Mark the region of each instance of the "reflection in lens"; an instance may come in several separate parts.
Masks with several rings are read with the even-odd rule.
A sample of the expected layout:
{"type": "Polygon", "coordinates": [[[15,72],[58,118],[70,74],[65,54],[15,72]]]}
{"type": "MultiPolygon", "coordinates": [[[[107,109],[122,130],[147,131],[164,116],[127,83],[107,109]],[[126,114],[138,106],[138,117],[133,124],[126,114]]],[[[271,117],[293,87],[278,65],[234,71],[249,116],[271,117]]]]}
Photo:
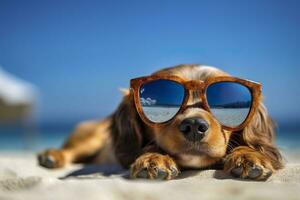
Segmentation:
{"type": "Polygon", "coordinates": [[[147,118],[151,121],[156,123],[160,123],[165,122],[171,119],[176,115],[179,110],[184,99],[184,87],[180,84],[174,81],[166,80],[156,80],[147,83],[143,85],[140,89],[139,94],[140,102],[144,113],[147,118]]]}
{"type": "Polygon", "coordinates": [[[233,82],[220,82],[212,84],[208,87],[206,92],[207,98],[208,103],[211,111],[215,118],[222,124],[226,126],[234,128],[240,125],[244,122],[247,117],[251,107],[252,101],[252,97],[251,93],[247,87],[239,83],[233,82]]]}

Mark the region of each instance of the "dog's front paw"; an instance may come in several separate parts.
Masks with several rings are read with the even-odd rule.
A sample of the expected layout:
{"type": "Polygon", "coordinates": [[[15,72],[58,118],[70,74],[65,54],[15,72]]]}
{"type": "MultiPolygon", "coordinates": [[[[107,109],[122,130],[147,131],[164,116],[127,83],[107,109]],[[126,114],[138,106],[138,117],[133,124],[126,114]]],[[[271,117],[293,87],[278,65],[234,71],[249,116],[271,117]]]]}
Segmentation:
{"type": "Polygon", "coordinates": [[[249,148],[250,147],[239,147],[226,157],[224,165],[224,170],[228,173],[237,178],[249,179],[254,180],[265,180],[269,178],[272,174],[274,170],[269,159],[265,156],[259,152],[249,148]]]}
{"type": "Polygon", "coordinates": [[[176,164],[172,158],[167,155],[163,155],[156,153],[147,153],[137,158],[135,162],[131,165],[130,172],[131,179],[132,178],[142,178],[167,180],[175,178],[180,172],[176,164]]]}
{"type": "Polygon", "coordinates": [[[47,168],[60,168],[64,166],[65,165],[65,161],[63,153],[59,150],[53,149],[48,149],[38,154],[38,159],[39,165],[40,165],[47,168]]]}

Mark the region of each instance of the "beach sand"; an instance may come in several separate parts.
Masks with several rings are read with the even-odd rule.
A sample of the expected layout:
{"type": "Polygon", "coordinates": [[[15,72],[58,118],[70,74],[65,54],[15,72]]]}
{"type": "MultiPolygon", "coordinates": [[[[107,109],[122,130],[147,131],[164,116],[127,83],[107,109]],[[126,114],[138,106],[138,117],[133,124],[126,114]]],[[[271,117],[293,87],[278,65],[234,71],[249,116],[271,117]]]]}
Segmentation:
{"type": "Polygon", "coordinates": [[[279,171],[275,174],[266,182],[258,182],[233,179],[222,172],[217,170],[195,171],[187,171],[182,173],[178,179],[166,181],[129,180],[127,171],[117,166],[90,166],[74,165],[58,170],[49,170],[42,168],[37,165],[36,158],[33,153],[18,153],[12,152],[4,153],[0,153],[0,200],[13,199],[72,199],[159,199],[228,199],[232,200],[237,199],[300,199],[300,166],[299,151],[286,153],[287,163],[285,169],[279,171]]]}

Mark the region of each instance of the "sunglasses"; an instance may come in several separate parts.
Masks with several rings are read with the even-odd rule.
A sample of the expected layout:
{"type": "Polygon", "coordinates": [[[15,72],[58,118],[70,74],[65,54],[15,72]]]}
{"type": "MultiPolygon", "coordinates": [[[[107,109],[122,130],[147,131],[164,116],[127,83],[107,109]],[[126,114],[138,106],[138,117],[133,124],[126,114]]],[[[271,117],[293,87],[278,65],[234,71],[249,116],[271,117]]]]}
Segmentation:
{"type": "Polygon", "coordinates": [[[209,78],[205,81],[191,80],[185,80],[176,76],[149,76],[132,79],[130,82],[131,90],[134,96],[135,107],[141,118],[144,122],[151,126],[157,126],[165,124],[171,121],[178,114],[185,110],[190,105],[187,105],[190,95],[190,91],[195,91],[199,93],[199,100],[201,103],[201,108],[209,112],[217,119],[224,129],[235,131],[244,128],[250,121],[253,116],[258,105],[261,93],[261,84],[255,82],[234,77],[217,77],[209,78]]]}

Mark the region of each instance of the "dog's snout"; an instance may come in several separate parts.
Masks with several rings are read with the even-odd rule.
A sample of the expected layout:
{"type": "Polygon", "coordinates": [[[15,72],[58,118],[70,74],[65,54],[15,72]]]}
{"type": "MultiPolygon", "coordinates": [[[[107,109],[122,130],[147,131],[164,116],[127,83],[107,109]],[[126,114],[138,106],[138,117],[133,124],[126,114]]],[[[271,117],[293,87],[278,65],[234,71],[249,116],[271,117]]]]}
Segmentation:
{"type": "Polygon", "coordinates": [[[200,118],[187,118],[182,121],[179,127],[180,131],[182,132],[186,139],[187,139],[191,141],[199,141],[206,135],[207,131],[209,128],[209,124],[204,119],[200,118]]]}

